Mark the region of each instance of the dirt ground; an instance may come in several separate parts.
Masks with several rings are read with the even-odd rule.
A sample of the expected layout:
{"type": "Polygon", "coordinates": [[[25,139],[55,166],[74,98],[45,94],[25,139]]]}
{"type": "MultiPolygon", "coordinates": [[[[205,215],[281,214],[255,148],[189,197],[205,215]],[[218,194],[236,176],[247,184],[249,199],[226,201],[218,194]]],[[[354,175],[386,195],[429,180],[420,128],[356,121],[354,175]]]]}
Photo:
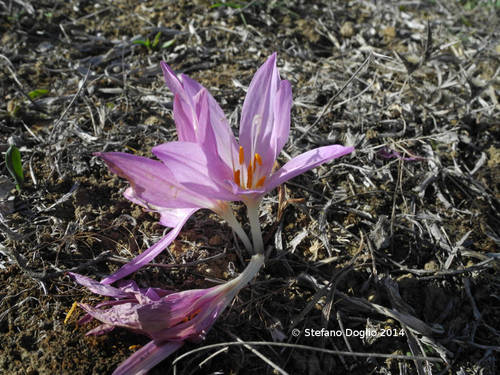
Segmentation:
{"type": "MultiPolygon", "coordinates": [[[[499,2],[494,0],[361,1],[158,1],[92,1],[0,0],[0,99],[0,150],[4,155],[11,143],[20,149],[25,181],[17,192],[2,156],[0,176],[0,374],[107,374],[149,339],[120,329],[96,338],[84,336],[96,323],[78,327],[79,308],[64,325],[65,317],[74,301],[96,304],[101,299],[75,284],[64,274],[70,269],[99,280],[159,239],[165,231],[156,217],[123,198],[126,182],[111,174],[93,152],[117,150],[150,157],[152,146],[176,139],[172,113],[172,95],[163,83],[160,60],[204,84],[221,104],[236,133],[245,91],[256,69],[276,50],[281,77],[291,82],[294,100],[290,138],[279,160],[282,164],[293,156],[319,146],[336,143],[355,146],[356,152],[298,177],[265,198],[260,212],[269,260],[253,284],[242,291],[200,344],[187,343],[150,373],[205,374],[497,374],[500,345],[499,217],[500,147],[500,73],[499,2]],[[307,329],[340,331],[374,330],[378,336],[363,338],[345,335],[307,337],[307,329]],[[234,346],[207,348],[175,361],[180,355],[203,346],[241,340],[276,343],[272,345],[234,346]]],[[[178,290],[212,286],[243,271],[249,257],[237,244],[229,227],[214,214],[202,210],[189,221],[176,241],[155,263],[133,275],[138,284],[178,290]]],[[[245,210],[236,204],[243,222],[245,210]]]]}

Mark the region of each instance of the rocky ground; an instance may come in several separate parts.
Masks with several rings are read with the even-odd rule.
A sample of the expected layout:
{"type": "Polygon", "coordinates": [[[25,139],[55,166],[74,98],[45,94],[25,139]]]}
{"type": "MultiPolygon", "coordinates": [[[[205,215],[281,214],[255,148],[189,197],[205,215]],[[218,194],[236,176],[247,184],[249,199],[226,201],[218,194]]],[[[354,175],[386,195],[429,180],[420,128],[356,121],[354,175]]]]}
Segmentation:
{"type": "MultiPolygon", "coordinates": [[[[243,98],[254,71],[276,50],[281,77],[291,81],[294,99],[291,134],[279,163],[314,147],[335,143],[355,146],[356,152],[298,177],[264,199],[261,218],[269,258],[254,284],[242,291],[201,344],[188,344],[154,369],[154,373],[201,374],[315,374],[334,373],[497,374],[500,349],[498,255],[499,232],[500,82],[499,2],[494,0],[421,1],[239,1],[220,3],[213,1],[52,1],[0,0],[0,52],[0,149],[4,155],[11,143],[19,147],[25,179],[17,192],[5,162],[0,163],[0,374],[107,374],[149,339],[120,329],[96,338],[84,336],[95,324],[78,326],[79,309],[63,324],[73,301],[96,303],[101,299],[73,283],[64,273],[71,269],[99,280],[159,239],[165,231],[155,216],[130,203],[121,195],[127,183],[113,175],[92,152],[122,151],[150,157],[152,146],[175,139],[171,94],[164,84],[159,63],[163,59],[177,71],[188,74],[209,89],[227,114],[236,132],[243,98]],[[306,328],[336,330],[376,330],[377,337],[307,337],[306,328]],[[207,348],[175,361],[180,355],[207,345],[241,341],[274,342],[276,346],[262,345],[207,348]]],[[[239,248],[229,228],[215,214],[200,212],[191,219],[171,248],[154,261],[168,267],[154,265],[132,275],[139,284],[178,290],[210,286],[233,277],[244,268],[249,256],[239,248]]]]}

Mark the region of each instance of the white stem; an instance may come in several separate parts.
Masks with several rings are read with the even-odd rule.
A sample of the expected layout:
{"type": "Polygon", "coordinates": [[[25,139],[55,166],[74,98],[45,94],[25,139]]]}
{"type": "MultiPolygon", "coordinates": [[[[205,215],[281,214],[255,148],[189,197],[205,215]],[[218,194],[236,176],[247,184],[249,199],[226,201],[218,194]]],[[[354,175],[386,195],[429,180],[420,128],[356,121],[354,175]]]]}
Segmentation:
{"type": "Polygon", "coordinates": [[[234,215],[232,208],[229,207],[222,212],[220,214],[232,229],[237,235],[243,243],[247,251],[251,253],[253,252],[252,247],[250,240],[240,224],[234,215]]]}
{"type": "Polygon", "coordinates": [[[245,202],[247,207],[247,216],[248,216],[251,228],[252,238],[253,243],[255,252],[259,254],[264,252],[264,247],[259,218],[259,212],[260,200],[250,200],[245,202]]]}
{"type": "Polygon", "coordinates": [[[226,284],[226,287],[231,288],[235,288],[231,292],[231,299],[245,286],[255,277],[264,263],[264,254],[260,253],[252,256],[251,260],[243,272],[237,277],[226,284]]]}
{"type": "Polygon", "coordinates": [[[229,281],[214,288],[208,293],[201,298],[205,299],[209,299],[218,294],[224,291],[224,298],[228,304],[232,300],[235,295],[255,277],[264,263],[264,254],[254,254],[249,263],[243,272],[235,278],[229,281]]]}
{"type": "Polygon", "coordinates": [[[264,263],[265,258],[264,254],[255,254],[243,272],[237,277],[232,280],[220,285],[209,289],[211,290],[194,303],[198,306],[202,306],[204,302],[208,300],[209,306],[201,313],[193,319],[193,325],[206,319],[209,315],[213,314],[214,309],[218,309],[218,314],[219,316],[222,312],[238,293],[245,286],[255,277],[264,263]]]}

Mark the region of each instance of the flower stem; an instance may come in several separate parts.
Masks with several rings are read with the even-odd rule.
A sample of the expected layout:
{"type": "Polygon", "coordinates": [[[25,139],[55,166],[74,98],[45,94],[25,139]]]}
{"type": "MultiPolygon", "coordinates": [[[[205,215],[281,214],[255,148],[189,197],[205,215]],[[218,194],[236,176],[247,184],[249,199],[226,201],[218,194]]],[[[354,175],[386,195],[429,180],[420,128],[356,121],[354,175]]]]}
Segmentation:
{"type": "Polygon", "coordinates": [[[239,276],[232,280],[226,283],[225,288],[232,289],[230,293],[230,300],[245,286],[255,277],[264,263],[264,256],[261,252],[252,256],[251,260],[243,272],[239,276]]]}
{"type": "Polygon", "coordinates": [[[251,253],[253,252],[252,247],[250,240],[240,224],[234,215],[232,208],[228,206],[228,208],[223,210],[220,214],[232,229],[237,235],[243,243],[247,251],[251,253]]]}
{"type": "Polygon", "coordinates": [[[252,236],[252,240],[254,247],[255,252],[258,254],[264,254],[264,247],[259,218],[259,212],[260,200],[249,200],[245,202],[247,207],[247,215],[250,223],[252,236]]]}
{"type": "Polygon", "coordinates": [[[209,293],[202,297],[204,299],[209,299],[221,293],[224,293],[224,299],[226,304],[228,304],[240,290],[248,284],[258,273],[260,269],[264,264],[264,254],[254,254],[251,259],[247,266],[242,273],[235,278],[225,283],[213,288],[209,293]]]}

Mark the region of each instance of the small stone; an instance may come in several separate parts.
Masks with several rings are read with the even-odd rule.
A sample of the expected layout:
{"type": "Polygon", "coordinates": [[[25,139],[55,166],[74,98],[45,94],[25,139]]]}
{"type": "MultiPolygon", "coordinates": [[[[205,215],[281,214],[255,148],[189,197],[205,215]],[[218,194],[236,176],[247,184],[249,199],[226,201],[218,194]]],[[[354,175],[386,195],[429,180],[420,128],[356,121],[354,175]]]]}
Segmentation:
{"type": "Polygon", "coordinates": [[[434,260],[431,260],[424,265],[424,269],[428,271],[438,271],[439,269],[438,265],[437,264],[434,260]]]}
{"type": "Polygon", "coordinates": [[[498,149],[493,146],[491,146],[488,150],[487,148],[488,155],[489,153],[488,163],[487,163],[490,168],[493,168],[500,164],[500,149],[498,149]]]}
{"type": "Polygon", "coordinates": [[[7,112],[12,116],[16,116],[20,107],[19,106],[17,100],[13,99],[7,102],[7,112]]]}
{"type": "Polygon", "coordinates": [[[395,27],[391,26],[388,26],[382,30],[382,35],[389,40],[395,39],[396,33],[395,27]]]}
{"type": "Polygon", "coordinates": [[[388,108],[391,118],[396,118],[401,116],[402,112],[402,108],[399,104],[393,103],[388,108]]]}
{"type": "Polygon", "coordinates": [[[420,63],[420,57],[414,54],[409,54],[411,55],[406,56],[406,60],[410,63],[412,64],[416,64],[420,63]]]}
{"type": "Polygon", "coordinates": [[[43,53],[47,52],[53,48],[53,44],[47,41],[43,41],[45,42],[42,42],[38,45],[37,50],[38,52],[43,53]]]}
{"type": "Polygon", "coordinates": [[[353,36],[355,32],[353,27],[353,23],[349,21],[346,21],[342,26],[340,30],[340,34],[344,37],[348,38],[353,36]]]}
{"type": "Polygon", "coordinates": [[[315,43],[319,41],[320,37],[320,36],[315,29],[313,23],[309,20],[305,20],[301,19],[297,21],[296,22],[297,27],[301,32],[310,42],[315,43]]]}
{"type": "Polygon", "coordinates": [[[144,122],[144,124],[149,126],[152,125],[159,125],[161,121],[160,120],[158,117],[154,116],[149,116],[144,122]]]}

